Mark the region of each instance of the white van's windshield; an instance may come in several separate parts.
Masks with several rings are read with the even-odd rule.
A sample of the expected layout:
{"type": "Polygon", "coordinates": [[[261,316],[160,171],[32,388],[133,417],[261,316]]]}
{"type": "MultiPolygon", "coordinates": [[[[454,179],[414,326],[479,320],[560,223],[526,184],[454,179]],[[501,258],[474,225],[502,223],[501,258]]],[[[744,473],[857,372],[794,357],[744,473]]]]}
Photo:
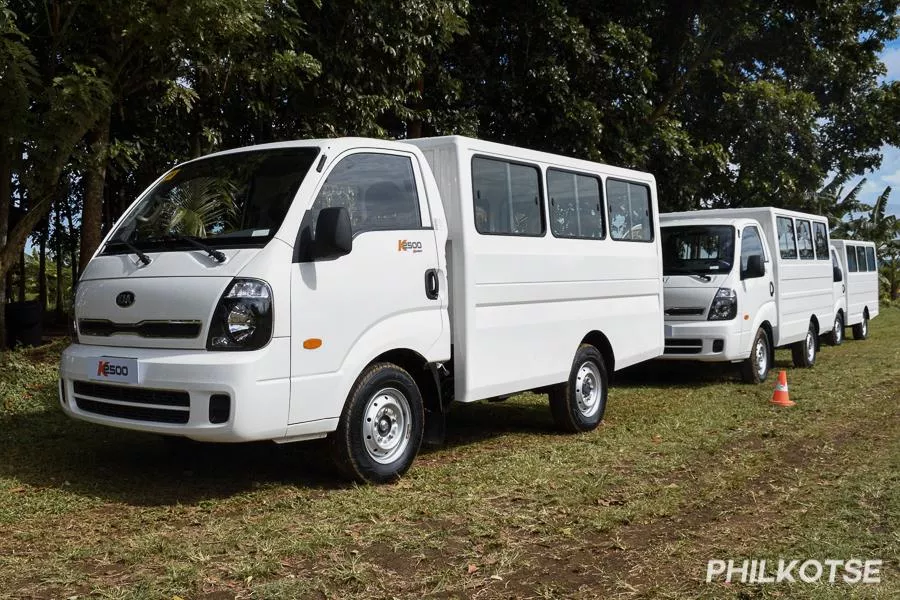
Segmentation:
{"type": "Polygon", "coordinates": [[[717,226],[701,225],[699,226],[674,226],[662,227],[661,231],[664,275],[717,274],[730,272],[734,263],[735,231],[732,226],[717,226]]]}
{"type": "Polygon", "coordinates": [[[155,251],[196,249],[190,240],[202,240],[204,245],[219,247],[260,247],[266,244],[279,228],[298,189],[319,152],[318,148],[304,147],[246,151],[198,160],[174,169],[149,192],[140,203],[119,225],[104,249],[104,255],[132,252],[129,247],[155,251]]]}

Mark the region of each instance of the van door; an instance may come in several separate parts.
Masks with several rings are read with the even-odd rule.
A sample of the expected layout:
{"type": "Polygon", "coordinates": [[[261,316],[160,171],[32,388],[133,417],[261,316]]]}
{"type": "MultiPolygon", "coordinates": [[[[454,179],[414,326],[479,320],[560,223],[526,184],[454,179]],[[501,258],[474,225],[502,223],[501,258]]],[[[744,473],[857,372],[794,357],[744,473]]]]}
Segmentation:
{"type": "Polygon", "coordinates": [[[401,151],[355,149],[335,159],[300,227],[314,229],[317,216],[321,208],[343,206],[350,212],[353,240],[351,253],[332,260],[311,261],[296,257],[291,272],[291,385],[290,424],[339,417],[350,385],[367,363],[388,349],[407,348],[424,354],[442,337],[446,292],[441,288],[445,230],[440,243],[432,226],[422,172],[415,155],[401,151]]]}
{"type": "Polygon", "coordinates": [[[834,308],[836,313],[841,308],[844,312],[844,319],[846,319],[846,277],[837,253],[832,247],[831,252],[831,256],[834,273],[833,281],[833,295],[835,306],[834,308]]]}
{"type": "Polygon", "coordinates": [[[739,316],[742,320],[741,337],[741,348],[749,348],[756,334],[755,326],[757,316],[764,306],[774,301],[774,290],[772,266],[769,257],[766,252],[759,230],[756,226],[749,225],[744,227],[741,233],[741,251],[740,260],[742,296],[743,302],[739,301],[739,316]],[[746,269],[750,256],[758,255],[762,257],[766,273],[761,277],[744,277],[743,273],[746,269]]]}

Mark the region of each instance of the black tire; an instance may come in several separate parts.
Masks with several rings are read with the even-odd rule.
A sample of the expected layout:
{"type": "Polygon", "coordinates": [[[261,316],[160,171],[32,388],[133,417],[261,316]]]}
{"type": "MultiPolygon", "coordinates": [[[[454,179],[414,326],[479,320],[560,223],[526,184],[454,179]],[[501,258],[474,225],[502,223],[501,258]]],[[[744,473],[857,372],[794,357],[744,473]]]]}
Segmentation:
{"type": "Polygon", "coordinates": [[[602,420],[605,412],[609,382],[604,359],[596,347],[583,343],[577,350],[568,381],[554,386],[549,392],[549,403],[555,424],[563,431],[574,433],[590,431],[596,428],[602,420]],[[584,397],[585,390],[589,397],[584,397]]]}
{"type": "Polygon", "coordinates": [[[745,383],[754,384],[758,384],[765,381],[772,366],[772,356],[773,354],[770,341],[766,332],[763,328],[759,328],[752,344],[750,356],[741,363],[741,373],[742,379],[745,383]]]}
{"type": "Polygon", "coordinates": [[[838,346],[842,344],[844,339],[844,322],[842,313],[838,312],[835,316],[835,320],[833,329],[830,338],[831,345],[838,346]]]}
{"type": "Polygon", "coordinates": [[[407,371],[392,363],[375,363],[367,368],[360,376],[349,393],[337,430],[329,436],[332,457],[337,468],[345,477],[361,483],[381,484],[395,481],[410,468],[420,448],[424,430],[424,410],[422,397],[417,385],[407,371]],[[393,442],[395,447],[387,448],[393,442]],[[364,433],[367,428],[371,435],[364,433]],[[380,460],[375,457],[380,454],[380,460]]]}
{"type": "Polygon", "coordinates": [[[812,368],[815,364],[818,347],[817,340],[817,332],[814,324],[810,322],[807,334],[804,339],[791,345],[793,362],[794,366],[800,368],[812,368]]]}
{"type": "Polygon", "coordinates": [[[855,340],[864,340],[868,338],[869,334],[869,320],[868,313],[864,311],[863,319],[861,323],[857,324],[852,327],[853,336],[855,340]]]}

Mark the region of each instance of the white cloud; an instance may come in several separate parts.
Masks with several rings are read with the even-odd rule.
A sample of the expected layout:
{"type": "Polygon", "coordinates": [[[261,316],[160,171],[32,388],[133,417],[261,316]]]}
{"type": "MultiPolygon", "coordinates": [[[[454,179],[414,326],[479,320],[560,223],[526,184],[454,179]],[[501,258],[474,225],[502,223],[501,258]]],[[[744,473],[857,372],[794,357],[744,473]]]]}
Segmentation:
{"type": "Polygon", "coordinates": [[[900,185],[900,167],[894,173],[881,176],[881,179],[887,183],[895,188],[900,185]]]}
{"type": "Polygon", "coordinates": [[[882,53],[881,57],[887,69],[887,74],[884,81],[893,81],[900,80],[900,47],[893,47],[887,49],[882,53]]]}

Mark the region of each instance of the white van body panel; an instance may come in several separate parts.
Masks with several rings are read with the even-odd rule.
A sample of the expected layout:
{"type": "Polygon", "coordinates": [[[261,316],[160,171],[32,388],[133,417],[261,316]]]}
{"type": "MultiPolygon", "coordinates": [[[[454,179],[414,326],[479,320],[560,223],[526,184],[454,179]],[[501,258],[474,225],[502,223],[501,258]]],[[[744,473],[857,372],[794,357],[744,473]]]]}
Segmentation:
{"type": "Polygon", "coordinates": [[[839,269],[841,274],[841,281],[833,281],[833,295],[835,320],[839,314],[843,316],[843,320],[845,327],[847,324],[847,298],[846,294],[847,274],[845,259],[842,252],[835,244],[836,240],[832,239],[830,244],[831,248],[832,260],[833,267],[839,269]]]}
{"type": "Polygon", "coordinates": [[[447,207],[451,297],[450,306],[454,360],[455,400],[468,402],[557,383],[567,379],[577,347],[592,332],[601,332],[613,349],[616,370],[660,355],[663,346],[661,257],[655,180],[650,174],[457,136],[408,140],[424,151],[447,207]],[[476,231],[471,167],[474,156],[523,162],[540,168],[543,182],[549,167],[600,177],[604,187],[609,176],[647,185],[650,190],[653,231],[652,242],[616,241],[607,234],[605,239],[566,239],[553,237],[548,221],[544,236],[483,235],[476,231]]]}
{"type": "MultiPolygon", "coordinates": [[[[350,138],[264,144],[253,150],[314,146],[319,152],[271,240],[260,248],[222,249],[228,260],[219,264],[200,249],[148,253],[153,262],[143,267],[132,254],[103,255],[98,249],[78,285],[75,317],[127,323],[159,319],[200,322],[200,331],[190,339],[140,337],[133,334],[85,335],[64,351],[61,363],[60,403],[67,414],[90,422],[211,441],[292,440],[319,437],[335,430],[350,390],[365,367],[387,351],[413,352],[429,364],[454,362],[455,400],[470,401],[566,381],[578,346],[590,334],[608,340],[616,370],[660,355],[663,347],[662,275],[655,179],[649,174],[459,137],[397,142],[350,138]],[[582,172],[602,179],[614,177],[647,186],[651,203],[653,238],[650,242],[554,238],[549,230],[540,238],[482,235],[475,231],[470,158],[476,153],[532,163],[540,168],[543,189],[548,166],[582,172]],[[420,205],[421,227],[404,230],[357,231],[351,254],[319,262],[296,262],[295,249],[305,218],[324,182],[345,157],[361,151],[410,157],[420,205]],[[269,284],[272,294],[273,332],[268,345],[253,351],[208,351],[206,347],[211,320],[220,298],[234,277],[259,279],[269,284]],[[79,408],[76,396],[87,406],[134,407],[134,395],[144,395],[141,407],[172,412],[185,418],[178,423],[139,418],[121,418],[79,408]],[[96,370],[108,359],[130,361],[134,380],[98,388],[96,370]],[[232,408],[227,422],[212,423],[213,396],[229,394],[232,408]],[[435,269],[439,283],[439,297],[425,301],[425,271],[435,269]],[[134,292],[134,305],[122,309],[114,300],[121,291],[134,292]],[[169,392],[190,399],[173,406],[169,392]],[[416,252],[404,251],[402,241],[416,242],[416,252]]],[[[164,174],[125,213],[130,213],[164,174]]],[[[112,227],[100,247],[116,232],[112,227]]]]}
{"type": "Polygon", "coordinates": [[[767,291],[773,280],[772,255],[767,244],[763,243],[765,277],[742,280],[740,276],[740,260],[743,239],[740,234],[748,227],[755,227],[765,241],[765,236],[758,221],[749,218],[709,217],[706,210],[682,213],[665,213],[660,216],[661,227],[702,225],[732,227],[735,231],[735,258],[733,268],[727,273],[709,273],[709,282],[700,276],[685,274],[664,275],[665,291],[665,329],[666,345],[663,360],[692,360],[708,362],[740,361],[749,357],[753,340],[758,329],[765,324],[773,328],[777,325],[777,311],[774,298],[767,291]],[[733,289],[737,295],[737,314],[733,320],[708,320],[710,307],[719,288],[733,289]]]}
{"type": "Polygon", "coordinates": [[[846,307],[845,318],[845,325],[850,326],[862,323],[864,314],[868,313],[870,320],[879,314],[879,280],[877,252],[873,242],[850,240],[841,240],[831,239],[831,245],[837,252],[843,267],[845,288],[844,301],[846,307]],[[875,270],[868,270],[868,263],[865,271],[859,269],[859,247],[867,254],[871,253],[875,255],[875,270]],[[856,253],[857,270],[851,270],[852,263],[848,255],[851,251],[856,253]]]}
{"type": "Polygon", "coordinates": [[[667,214],[663,216],[664,222],[685,218],[705,219],[726,218],[743,218],[755,220],[761,225],[769,254],[773,258],[771,263],[774,279],[774,292],[778,323],[773,325],[774,343],[777,348],[804,340],[811,320],[818,324],[818,334],[830,332],[834,321],[833,278],[830,255],[807,260],[781,258],[777,233],[777,217],[785,217],[793,221],[802,220],[825,225],[826,242],[828,238],[828,226],[826,217],[771,207],[758,208],[715,209],[667,214]]]}

